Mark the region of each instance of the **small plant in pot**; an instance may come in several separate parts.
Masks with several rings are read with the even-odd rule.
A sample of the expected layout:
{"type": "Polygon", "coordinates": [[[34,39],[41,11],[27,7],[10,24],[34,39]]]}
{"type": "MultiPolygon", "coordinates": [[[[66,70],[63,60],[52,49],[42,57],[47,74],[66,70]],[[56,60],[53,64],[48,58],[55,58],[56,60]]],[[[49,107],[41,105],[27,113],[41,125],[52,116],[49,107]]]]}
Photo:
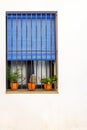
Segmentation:
{"type": "Polygon", "coordinates": [[[33,73],[30,77],[30,79],[27,85],[28,85],[28,90],[32,91],[35,90],[36,86],[36,77],[33,73]]]}
{"type": "Polygon", "coordinates": [[[46,78],[42,78],[41,81],[43,84],[44,82],[44,89],[47,90],[51,90],[52,88],[52,84],[54,84],[55,83],[57,79],[56,75],[54,75],[54,76],[46,78]]]}
{"type": "Polygon", "coordinates": [[[16,68],[16,69],[13,73],[9,67],[7,67],[7,77],[10,82],[10,86],[12,90],[17,90],[18,88],[18,79],[21,79],[19,78],[23,79],[23,77],[18,68],[16,68]]]}

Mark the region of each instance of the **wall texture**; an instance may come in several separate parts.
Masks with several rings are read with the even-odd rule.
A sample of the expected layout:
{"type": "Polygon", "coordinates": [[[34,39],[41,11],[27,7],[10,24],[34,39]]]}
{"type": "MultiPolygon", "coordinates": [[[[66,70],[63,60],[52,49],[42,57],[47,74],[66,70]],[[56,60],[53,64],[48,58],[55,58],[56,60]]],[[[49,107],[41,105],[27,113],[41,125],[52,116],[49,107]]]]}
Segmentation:
{"type": "Polygon", "coordinates": [[[87,59],[86,54],[87,56],[87,16],[86,1],[76,0],[71,1],[67,0],[66,1],[62,0],[54,0],[56,1],[50,0],[51,1],[43,0],[44,1],[38,0],[4,0],[0,0],[0,60],[1,58],[0,65],[0,130],[87,130],[87,59]],[[5,71],[6,71],[5,67],[6,63],[5,59],[6,51],[5,52],[6,46],[6,30],[5,11],[10,11],[8,10],[15,11],[13,10],[22,11],[29,10],[33,11],[38,10],[53,10],[58,11],[58,49],[59,53],[58,58],[58,67],[59,73],[58,71],[59,79],[59,94],[54,95],[50,94],[51,95],[43,94],[35,94],[30,95],[26,94],[12,95],[5,94],[6,85],[5,78],[5,71]]]}

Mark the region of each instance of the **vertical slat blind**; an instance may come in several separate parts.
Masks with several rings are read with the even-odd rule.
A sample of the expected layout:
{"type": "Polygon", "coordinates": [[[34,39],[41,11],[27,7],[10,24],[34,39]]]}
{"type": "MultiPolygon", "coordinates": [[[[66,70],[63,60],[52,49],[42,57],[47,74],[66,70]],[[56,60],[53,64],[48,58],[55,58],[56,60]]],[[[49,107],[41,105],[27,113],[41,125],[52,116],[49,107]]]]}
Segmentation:
{"type": "Polygon", "coordinates": [[[30,60],[30,61],[37,60],[42,60],[55,61],[56,59],[55,41],[55,31],[54,27],[55,21],[55,14],[45,13],[31,13],[24,13],[20,14],[20,13],[15,14],[17,13],[10,14],[12,13],[7,13],[7,51],[7,60],[10,61],[18,61],[25,60],[23,61],[30,60]],[[21,27],[22,24],[22,29],[21,27]]]}

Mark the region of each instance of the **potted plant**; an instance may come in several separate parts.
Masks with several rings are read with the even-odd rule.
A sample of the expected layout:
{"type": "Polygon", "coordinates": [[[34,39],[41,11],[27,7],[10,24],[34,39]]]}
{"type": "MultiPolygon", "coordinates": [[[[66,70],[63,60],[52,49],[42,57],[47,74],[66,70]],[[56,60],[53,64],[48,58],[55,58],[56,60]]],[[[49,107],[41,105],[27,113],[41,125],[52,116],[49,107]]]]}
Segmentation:
{"type": "Polygon", "coordinates": [[[33,73],[30,77],[30,79],[27,85],[28,85],[28,90],[33,91],[31,90],[35,90],[36,86],[36,77],[33,73]]]}
{"type": "Polygon", "coordinates": [[[46,78],[42,78],[41,81],[43,84],[44,82],[44,89],[47,90],[51,90],[52,88],[52,84],[54,84],[55,83],[57,79],[56,75],[54,75],[54,76],[46,78]]]}
{"type": "Polygon", "coordinates": [[[17,90],[18,88],[18,80],[19,78],[23,79],[23,77],[18,68],[16,68],[15,72],[12,72],[10,68],[8,66],[7,69],[7,77],[10,82],[10,86],[12,90],[17,90]]]}

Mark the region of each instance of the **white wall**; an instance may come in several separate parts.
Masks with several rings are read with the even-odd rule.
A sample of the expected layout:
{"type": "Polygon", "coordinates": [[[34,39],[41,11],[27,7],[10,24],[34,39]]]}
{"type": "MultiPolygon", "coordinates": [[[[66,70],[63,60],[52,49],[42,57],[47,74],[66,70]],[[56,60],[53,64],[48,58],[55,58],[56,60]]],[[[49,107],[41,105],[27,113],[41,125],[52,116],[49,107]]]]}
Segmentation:
{"type": "Polygon", "coordinates": [[[86,1],[84,0],[83,1],[79,0],[71,0],[73,1],[67,0],[49,0],[51,1],[43,0],[44,1],[38,0],[0,0],[0,130],[87,130],[87,55],[87,51],[86,47],[87,41],[87,16],[86,1]],[[49,95],[45,94],[31,94],[33,95],[24,94],[14,95],[16,94],[11,95],[5,94],[5,89],[6,85],[5,78],[5,54],[6,54],[5,50],[6,46],[5,37],[5,11],[9,11],[8,10],[14,11],[15,10],[19,11],[22,10],[57,10],[59,15],[58,18],[58,39],[59,43],[58,47],[59,53],[58,59],[59,63],[59,94],[49,95]]]}

